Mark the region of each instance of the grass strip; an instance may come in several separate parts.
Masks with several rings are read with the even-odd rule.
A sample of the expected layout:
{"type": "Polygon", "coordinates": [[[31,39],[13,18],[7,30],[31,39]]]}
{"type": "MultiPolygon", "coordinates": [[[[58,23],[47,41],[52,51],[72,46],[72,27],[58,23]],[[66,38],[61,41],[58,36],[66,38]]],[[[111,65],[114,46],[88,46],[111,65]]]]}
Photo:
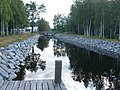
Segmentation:
{"type": "Polygon", "coordinates": [[[13,35],[2,37],[0,37],[0,47],[6,47],[6,46],[15,42],[24,40],[29,38],[39,33],[23,33],[25,34],[13,35]]]}
{"type": "Polygon", "coordinates": [[[120,40],[114,39],[105,38],[101,38],[97,36],[88,36],[75,34],[71,34],[67,33],[68,34],[64,33],[60,33],[67,36],[76,36],[84,38],[95,39],[101,40],[110,41],[118,43],[120,43],[120,40]]]}

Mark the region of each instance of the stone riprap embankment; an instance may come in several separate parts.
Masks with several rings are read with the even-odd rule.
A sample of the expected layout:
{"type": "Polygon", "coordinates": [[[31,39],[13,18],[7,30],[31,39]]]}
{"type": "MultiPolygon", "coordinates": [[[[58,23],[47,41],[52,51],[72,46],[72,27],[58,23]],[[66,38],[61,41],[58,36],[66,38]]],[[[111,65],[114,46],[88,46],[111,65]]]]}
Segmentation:
{"type": "Polygon", "coordinates": [[[26,39],[28,40],[19,41],[21,42],[16,42],[13,44],[8,45],[6,48],[1,47],[0,50],[0,80],[11,80],[17,77],[16,73],[20,71],[20,69],[19,65],[23,63],[26,56],[29,52],[32,46],[38,41],[39,35],[35,35],[37,36],[34,36],[30,38],[26,39]]]}
{"type": "Polygon", "coordinates": [[[69,36],[60,34],[56,34],[55,37],[60,40],[74,45],[78,46],[82,48],[85,48],[94,52],[104,55],[112,57],[118,59],[120,59],[120,43],[118,42],[106,41],[102,40],[94,39],[85,38],[77,36],[69,36]]]}

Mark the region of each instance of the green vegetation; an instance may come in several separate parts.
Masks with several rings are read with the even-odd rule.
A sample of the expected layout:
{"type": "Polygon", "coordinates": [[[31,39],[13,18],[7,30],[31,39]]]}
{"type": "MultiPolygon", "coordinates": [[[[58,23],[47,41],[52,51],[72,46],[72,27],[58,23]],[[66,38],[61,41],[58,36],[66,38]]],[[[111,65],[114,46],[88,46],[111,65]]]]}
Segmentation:
{"type": "Polygon", "coordinates": [[[41,18],[42,19],[37,21],[39,22],[37,22],[39,31],[48,31],[50,29],[49,24],[46,20],[45,22],[45,19],[41,18]]]}
{"type": "Polygon", "coordinates": [[[20,33],[22,31],[19,31],[25,29],[25,27],[29,27],[31,24],[32,28],[32,33],[33,31],[33,27],[36,26],[38,25],[36,24],[39,19],[40,21],[40,13],[41,13],[45,12],[46,8],[44,5],[45,4],[39,5],[41,6],[37,5],[35,4],[37,3],[33,2],[27,3],[24,7],[24,4],[22,0],[0,0],[0,36],[4,36],[13,35],[13,34],[15,35],[20,33]]]}
{"type": "Polygon", "coordinates": [[[32,27],[32,32],[33,30],[34,25],[35,27],[35,22],[37,27],[38,25],[40,28],[41,22],[42,24],[41,28],[45,30],[47,29],[49,25],[48,25],[49,23],[48,22],[44,20],[40,20],[40,13],[41,13],[45,12],[46,8],[43,4],[39,6],[35,4],[37,3],[33,2],[27,3],[24,7],[24,4],[22,0],[0,0],[0,47],[4,47],[11,43],[18,41],[20,41],[32,36],[36,34],[34,33],[30,33],[20,34],[20,30],[25,30],[25,27],[29,27],[30,23],[32,27]],[[40,23],[38,23],[39,21],[40,23]],[[5,37],[6,36],[8,37],[5,37]]]}
{"type": "Polygon", "coordinates": [[[84,38],[95,39],[103,40],[107,41],[120,42],[120,40],[107,38],[101,38],[97,36],[88,36],[75,34],[65,33],[61,33],[62,35],[71,36],[75,36],[84,38]]]}
{"type": "Polygon", "coordinates": [[[40,5],[38,5],[34,2],[30,1],[32,2],[28,3],[25,5],[28,18],[29,22],[31,23],[32,31],[33,33],[33,29],[35,25],[35,21],[41,20],[40,19],[40,13],[42,13],[46,11],[46,6],[45,8],[44,4],[40,5]]]}
{"type": "Polygon", "coordinates": [[[81,35],[97,37],[102,38],[119,39],[120,41],[120,11],[119,13],[120,7],[120,0],[76,0],[72,6],[71,5],[71,10],[70,14],[66,17],[64,15],[58,14],[54,16],[54,29],[55,31],[70,32],[81,35]]]}
{"type": "Polygon", "coordinates": [[[13,34],[18,34],[19,32],[19,28],[24,28],[27,24],[28,21],[27,16],[25,9],[24,4],[22,0],[0,0],[0,27],[1,25],[0,30],[0,35],[3,36],[8,36],[10,33],[10,35],[13,34]]]}
{"type": "Polygon", "coordinates": [[[0,37],[0,47],[4,47],[8,45],[9,44],[19,41],[24,40],[28,38],[37,34],[38,33],[26,33],[24,34],[15,35],[4,37],[0,37]]]}

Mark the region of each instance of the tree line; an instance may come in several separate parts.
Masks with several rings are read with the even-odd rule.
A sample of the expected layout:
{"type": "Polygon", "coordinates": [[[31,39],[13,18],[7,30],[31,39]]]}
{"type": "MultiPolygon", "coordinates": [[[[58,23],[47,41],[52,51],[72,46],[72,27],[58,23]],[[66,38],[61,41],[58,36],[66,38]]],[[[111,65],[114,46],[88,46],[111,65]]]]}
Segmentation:
{"type": "Polygon", "coordinates": [[[41,19],[37,21],[39,31],[48,31],[50,29],[49,22],[48,23],[45,19],[41,18],[41,19]]]}
{"type": "MultiPolygon", "coordinates": [[[[44,4],[38,5],[36,4],[36,2],[32,2],[31,0],[30,3],[26,3],[25,7],[26,7],[26,13],[27,13],[27,16],[30,23],[30,24],[32,28],[32,33],[34,28],[34,26],[42,27],[43,28],[43,26],[40,26],[40,24],[42,23],[42,24],[46,24],[46,23],[44,23],[45,21],[44,19],[40,19],[40,13],[43,13],[46,12],[46,8],[44,4]],[[40,21],[43,21],[43,22],[40,21]],[[38,22],[41,22],[41,23],[38,22]]],[[[40,29],[40,28],[39,29],[40,29]]],[[[39,30],[40,31],[40,30],[39,30]]]]}
{"type": "Polygon", "coordinates": [[[54,24],[54,30],[69,32],[71,32],[77,34],[89,36],[99,36],[101,38],[107,38],[118,39],[120,40],[120,7],[120,0],[77,0],[73,2],[75,3],[71,5],[70,13],[66,18],[64,15],[58,14],[54,16],[54,20],[53,26],[54,24]]]}
{"type": "Polygon", "coordinates": [[[43,19],[40,19],[40,13],[42,13],[46,11],[46,6],[45,8],[44,4],[40,5],[38,5],[34,2],[30,1],[30,3],[26,3],[26,4],[25,6],[22,0],[0,0],[0,36],[6,36],[14,34],[19,34],[20,30],[21,29],[25,29],[25,27],[30,27],[31,25],[32,29],[32,33],[33,31],[33,27],[35,26],[39,27],[40,30],[40,27],[44,29],[44,28],[46,29],[47,28],[49,23],[45,23],[48,22],[43,19]],[[39,25],[43,24],[42,25],[42,26],[39,25]]]}
{"type": "Polygon", "coordinates": [[[0,0],[0,35],[2,36],[6,36],[10,34],[11,36],[11,34],[15,34],[19,32],[19,28],[22,28],[26,26],[28,21],[27,16],[25,9],[24,4],[22,0],[0,0]]]}

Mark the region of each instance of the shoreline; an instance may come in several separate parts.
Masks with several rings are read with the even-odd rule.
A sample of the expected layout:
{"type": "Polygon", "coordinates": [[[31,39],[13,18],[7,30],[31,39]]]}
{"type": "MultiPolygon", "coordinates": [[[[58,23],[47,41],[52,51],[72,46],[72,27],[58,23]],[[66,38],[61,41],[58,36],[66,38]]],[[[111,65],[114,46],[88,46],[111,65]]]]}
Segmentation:
{"type": "Polygon", "coordinates": [[[61,41],[75,45],[79,47],[87,49],[96,53],[102,54],[103,55],[110,56],[111,57],[119,60],[120,58],[120,43],[116,43],[111,41],[99,40],[97,39],[85,38],[77,36],[73,36],[60,34],[55,34],[55,38],[59,39],[61,41]]]}
{"type": "Polygon", "coordinates": [[[21,42],[16,42],[12,44],[10,44],[6,47],[5,48],[1,47],[0,50],[0,72],[1,70],[0,75],[0,80],[12,80],[17,77],[16,73],[20,71],[20,69],[19,65],[21,65],[23,63],[26,56],[28,54],[32,47],[37,41],[40,35],[36,35],[34,36],[33,36],[25,40],[19,41],[21,42]]]}

